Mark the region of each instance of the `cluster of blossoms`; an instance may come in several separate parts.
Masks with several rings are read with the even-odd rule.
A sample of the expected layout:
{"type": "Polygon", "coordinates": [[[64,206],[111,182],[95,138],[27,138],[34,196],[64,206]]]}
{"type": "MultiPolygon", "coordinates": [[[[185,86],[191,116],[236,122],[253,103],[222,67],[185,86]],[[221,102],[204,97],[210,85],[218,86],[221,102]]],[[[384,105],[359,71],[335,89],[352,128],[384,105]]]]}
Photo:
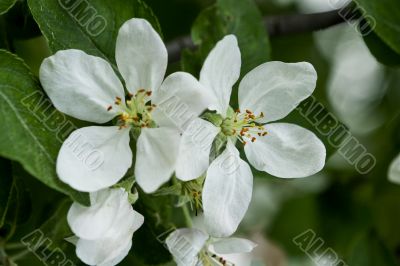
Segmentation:
{"type": "Polygon", "coordinates": [[[213,262],[222,265],[232,265],[219,254],[250,252],[256,245],[247,240],[230,237],[237,229],[246,212],[252,197],[253,177],[249,164],[241,158],[237,146],[243,147],[248,161],[256,169],[281,178],[297,178],[311,175],[321,170],[325,162],[325,146],[312,132],[293,124],[273,122],[284,118],[303,100],[311,95],[316,85],[317,74],[310,63],[294,63],[270,62],[263,64],[246,74],[239,84],[239,109],[235,110],[229,106],[232,88],[240,77],[241,57],[236,37],[232,35],[227,36],[217,43],[206,59],[198,80],[188,73],[178,72],[170,75],[164,79],[167,67],[167,51],[160,37],[148,22],[142,19],[131,19],[121,27],[117,38],[115,56],[116,65],[112,65],[103,59],[77,50],[63,50],[46,59],[40,68],[40,79],[44,89],[58,110],[78,119],[105,125],[84,127],[72,132],[60,149],[56,165],[59,178],[78,191],[90,192],[91,205],[87,207],[74,203],[68,214],[68,222],[76,237],[76,253],[81,260],[90,265],[116,265],[127,255],[131,247],[133,234],[144,222],[143,216],[132,209],[128,191],[116,186],[126,175],[134,160],[134,171],[135,183],[146,193],[156,192],[175,175],[182,188],[182,195],[204,212],[205,231],[193,228],[178,229],[167,238],[167,244],[178,265],[209,265],[213,262]],[[181,257],[173,245],[182,237],[188,240],[193,248],[192,255],[181,257]],[[131,149],[137,150],[134,157],[131,149]]]}

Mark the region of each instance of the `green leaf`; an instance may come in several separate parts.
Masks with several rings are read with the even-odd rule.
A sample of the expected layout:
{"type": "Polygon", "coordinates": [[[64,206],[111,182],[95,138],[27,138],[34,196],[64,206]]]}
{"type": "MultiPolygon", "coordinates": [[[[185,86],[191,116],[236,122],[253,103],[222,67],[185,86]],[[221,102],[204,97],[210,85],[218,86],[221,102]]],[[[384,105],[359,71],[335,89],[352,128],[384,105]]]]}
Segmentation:
{"type": "Polygon", "coordinates": [[[400,5],[398,0],[359,0],[355,2],[361,7],[361,11],[364,17],[369,23],[379,37],[390,47],[400,55],[400,5]]]}
{"type": "Polygon", "coordinates": [[[25,223],[29,219],[31,212],[31,199],[25,184],[20,176],[14,172],[11,166],[11,162],[5,159],[1,158],[0,167],[1,172],[4,174],[2,179],[0,181],[0,189],[0,228],[1,230],[0,237],[7,240],[13,236],[18,225],[25,223]]]}
{"type": "Polygon", "coordinates": [[[149,7],[141,0],[116,0],[112,1],[96,0],[89,1],[83,0],[60,0],[56,1],[52,0],[28,0],[29,7],[43,34],[48,40],[50,48],[53,52],[66,49],[80,49],[92,55],[103,57],[115,65],[115,61],[114,56],[115,52],[116,38],[120,27],[123,23],[131,18],[136,17],[144,18],[148,20],[159,33],[160,27],[157,19],[149,7]]]}
{"type": "Polygon", "coordinates": [[[349,257],[348,261],[348,265],[354,265],[373,266],[377,265],[394,266],[398,265],[396,262],[394,257],[384,244],[378,237],[375,233],[369,233],[362,236],[356,243],[349,257]]]}
{"type": "Polygon", "coordinates": [[[385,65],[389,66],[393,66],[395,67],[400,65],[400,54],[397,53],[382,40],[375,32],[371,32],[371,33],[365,36],[364,35],[364,40],[370,51],[379,62],[385,65]]]}
{"type": "Polygon", "coordinates": [[[266,30],[263,25],[262,17],[253,0],[244,0],[240,1],[234,0],[218,0],[214,6],[203,11],[196,20],[192,28],[192,38],[194,43],[199,46],[198,52],[194,54],[186,51],[183,55],[182,67],[186,70],[198,76],[202,63],[209,52],[221,38],[229,34],[233,34],[237,36],[242,58],[242,64],[241,73],[244,75],[255,67],[269,60],[270,56],[270,46],[268,36],[266,30]]]}
{"type": "Polygon", "coordinates": [[[0,170],[2,174],[2,178],[0,180],[0,228],[2,228],[4,224],[5,218],[9,207],[9,203],[10,201],[13,182],[13,180],[11,170],[11,165],[9,161],[5,159],[1,158],[0,159],[0,170]]]}
{"type": "Polygon", "coordinates": [[[0,136],[0,156],[1,156],[17,161],[32,175],[50,187],[71,196],[75,200],[85,204],[89,203],[87,194],[77,192],[59,180],[56,174],[55,167],[55,163],[57,155],[63,141],[70,132],[77,127],[64,115],[58,112],[46,97],[44,93],[41,89],[37,81],[23,61],[14,55],[3,50],[0,50],[0,114],[3,130],[0,136]]]}
{"type": "Polygon", "coordinates": [[[16,2],[16,0],[0,0],[0,15],[1,15],[7,12],[16,2]]]}
{"type": "MultiPolygon", "coordinates": [[[[47,210],[47,214],[51,217],[46,219],[48,220],[38,228],[31,230],[20,238],[20,240],[28,249],[32,253],[37,256],[44,265],[82,265],[76,255],[75,250],[75,246],[65,239],[74,236],[69,227],[67,220],[67,214],[71,204],[71,200],[65,199],[60,202],[52,203],[55,208],[51,208],[54,212],[47,210]]],[[[31,265],[29,264],[23,264],[21,261],[21,265],[31,265]]]]}

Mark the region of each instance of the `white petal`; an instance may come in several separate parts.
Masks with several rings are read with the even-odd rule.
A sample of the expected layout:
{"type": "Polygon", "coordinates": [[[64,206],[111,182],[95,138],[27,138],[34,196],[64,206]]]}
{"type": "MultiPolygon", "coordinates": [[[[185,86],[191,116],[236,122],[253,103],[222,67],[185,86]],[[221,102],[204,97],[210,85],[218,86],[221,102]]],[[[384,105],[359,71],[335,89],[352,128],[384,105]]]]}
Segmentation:
{"type": "Polygon", "coordinates": [[[133,18],[123,24],[119,31],[116,44],[116,60],[119,70],[125,81],[128,91],[134,94],[138,89],[154,90],[159,87],[164,77],[167,65],[167,51],[165,46],[159,35],[152,27],[150,23],[143,19],[133,18]]]}
{"type": "Polygon", "coordinates": [[[89,265],[100,265],[104,263],[122,255],[128,255],[124,254],[127,249],[129,253],[129,250],[133,242],[126,237],[123,239],[116,238],[114,239],[105,238],[100,240],[91,240],[79,239],[76,248],[76,255],[85,263],[89,265]]]}
{"type": "Polygon", "coordinates": [[[217,253],[220,254],[225,254],[244,253],[250,252],[258,245],[253,242],[249,240],[240,238],[226,238],[222,239],[212,243],[213,250],[217,253]]]}
{"type": "Polygon", "coordinates": [[[93,239],[101,238],[110,228],[115,219],[120,204],[121,198],[126,197],[126,192],[119,189],[110,190],[106,189],[99,192],[105,196],[102,196],[102,201],[97,201],[89,207],[84,206],[77,203],[73,203],[68,213],[67,217],[68,223],[71,229],[78,237],[90,240],[93,239]]]}
{"type": "Polygon", "coordinates": [[[135,174],[136,180],[142,189],[147,193],[151,193],[158,189],[163,184],[169,180],[175,169],[176,160],[179,147],[180,135],[177,130],[168,128],[143,128],[137,142],[137,148],[135,170],[135,174]]]}
{"type": "Polygon", "coordinates": [[[245,153],[250,163],[257,169],[278,177],[287,178],[297,178],[309,176],[318,172],[322,169],[325,163],[326,151],[324,144],[318,138],[314,133],[297,125],[284,123],[275,123],[266,125],[267,136],[260,137],[253,143],[250,141],[245,147],[245,153]]]}
{"type": "Polygon", "coordinates": [[[111,186],[118,182],[124,175],[132,163],[132,153],[129,144],[129,129],[124,129],[120,130],[117,126],[104,127],[92,126],[75,130],[64,142],[59,152],[57,160],[57,174],[62,181],[79,191],[92,192],[111,186]]]}
{"type": "Polygon", "coordinates": [[[210,95],[213,95],[213,102],[209,105],[209,109],[215,110],[222,115],[225,116],[227,111],[232,90],[232,86],[236,83],[240,75],[241,57],[236,37],[233,35],[228,35],[218,42],[206,59],[200,74],[200,81],[209,91],[210,95]]]}
{"type": "Polygon", "coordinates": [[[142,215],[133,210],[131,205],[129,203],[127,195],[125,191],[123,198],[121,196],[117,214],[114,218],[114,222],[108,231],[101,238],[93,240],[80,239],[78,242],[76,251],[79,258],[86,263],[92,265],[114,265],[120,262],[128,253],[132,244],[132,237],[134,232],[143,224],[144,218],[142,215]]]}
{"type": "Polygon", "coordinates": [[[167,237],[166,242],[168,248],[174,259],[178,265],[192,266],[196,265],[195,262],[197,262],[197,256],[205,244],[209,237],[207,234],[200,230],[193,228],[185,228],[181,229],[178,229],[173,232],[167,237]]]}
{"type": "Polygon", "coordinates": [[[305,62],[297,63],[269,62],[259,66],[247,74],[242,80],[239,86],[239,105],[240,109],[244,110],[248,109],[252,111],[257,115],[263,112],[265,117],[259,121],[264,123],[281,119],[288,115],[299,103],[311,95],[316,86],[317,74],[312,65],[305,62]]]}
{"type": "Polygon", "coordinates": [[[71,50],[60,51],[44,60],[40,69],[40,80],[44,89],[50,98],[56,108],[62,112],[79,119],[97,123],[104,123],[111,120],[116,115],[117,107],[114,103],[117,96],[124,100],[124,88],[108,62],[101,58],[89,55],[79,50],[71,50]],[[108,106],[114,106],[111,110],[107,112],[108,106]]]}
{"type": "Polygon", "coordinates": [[[183,72],[176,72],[167,77],[160,87],[160,89],[155,91],[151,101],[157,105],[153,113],[154,119],[159,126],[174,126],[183,131],[192,120],[200,115],[207,108],[210,101],[210,96],[205,88],[191,75],[183,72]]]}
{"type": "Polygon", "coordinates": [[[400,184],[400,155],[398,155],[392,162],[390,165],[388,174],[389,178],[390,181],[397,184],[400,184]]]}
{"type": "Polygon", "coordinates": [[[226,150],[212,162],[208,170],[203,190],[203,204],[205,224],[210,235],[217,237],[224,237],[229,236],[235,232],[239,224],[243,218],[248,208],[252,195],[252,190],[253,178],[251,170],[248,164],[244,161],[240,159],[238,151],[232,143],[228,141],[226,150]]]}
{"type": "Polygon", "coordinates": [[[190,124],[183,134],[182,137],[179,149],[178,157],[176,165],[176,175],[180,180],[187,181],[195,179],[205,173],[209,165],[209,159],[211,147],[214,139],[221,129],[216,127],[211,123],[199,118],[197,118],[190,124]]]}
{"type": "Polygon", "coordinates": [[[99,264],[96,266],[112,266],[117,265],[128,255],[130,250],[132,246],[132,241],[129,241],[124,248],[118,248],[118,254],[116,257],[112,258],[110,258],[99,264]]]}

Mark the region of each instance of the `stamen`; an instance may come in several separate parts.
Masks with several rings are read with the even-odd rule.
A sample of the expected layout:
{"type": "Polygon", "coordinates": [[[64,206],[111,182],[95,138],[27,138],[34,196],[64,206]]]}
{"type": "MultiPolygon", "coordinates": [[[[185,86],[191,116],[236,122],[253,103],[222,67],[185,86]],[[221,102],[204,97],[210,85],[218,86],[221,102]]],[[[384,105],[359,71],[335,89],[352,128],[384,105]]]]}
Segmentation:
{"type": "Polygon", "coordinates": [[[231,117],[225,118],[221,125],[222,131],[226,136],[231,136],[236,137],[239,141],[245,145],[247,142],[243,138],[249,139],[249,141],[254,142],[256,141],[256,136],[261,137],[267,135],[264,125],[260,125],[257,120],[265,116],[262,111],[258,116],[254,114],[251,110],[246,109],[244,113],[240,113],[240,110],[238,110],[234,113],[233,113],[231,117]]]}
{"type": "MultiPolygon", "coordinates": [[[[119,97],[115,97],[115,104],[120,106],[118,107],[119,111],[118,124],[121,128],[125,128],[131,126],[139,128],[150,127],[153,123],[151,114],[156,105],[151,104],[148,96],[151,96],[151,91],[147,91],[143,89],[139,89],[135,95],[129,93],[127,97],[126,104],[122,104],[122,99],[119,97]]],[[[110,110],[111,105],[108,110],[110,110]]]]}

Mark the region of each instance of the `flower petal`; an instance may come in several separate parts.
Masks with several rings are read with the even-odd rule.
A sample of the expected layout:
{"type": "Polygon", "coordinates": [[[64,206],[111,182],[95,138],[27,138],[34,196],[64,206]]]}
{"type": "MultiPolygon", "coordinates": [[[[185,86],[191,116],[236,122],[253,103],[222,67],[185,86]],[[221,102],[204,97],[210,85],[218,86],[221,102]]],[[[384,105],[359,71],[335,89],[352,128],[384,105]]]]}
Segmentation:
{"type": "Polygon", "coordinates": [[[390,165],[388,175],[390,181],[397,184],[400,184],[400,155],[398,155],[392,162],[390,165]]]}
{"type": "Polygon", "coordinates": [[[236,37],[233,35],[228,35],[216,44],[216,45],[210,52],[205,61],[200,74],[200,81],[206,88],[213,97],[213,102],[209,105],[209,109],[216,111],[223,116],[225,116],[228,109],[232,88],[240,76],[241,56],[236,37]]]}
{"type": "Polygon", "coordinates": [[[243,253],[247,253],[252,251],[252,250],[258,245],[253,242],[249,240],[240,238],[224,238],[212,243],[213,250],[217,253],[220,254],[226,254],[243,253]]]}
{"type": "Polygon", "coordinates": [[[187,181],[195,179],[205,173],[209,165],[210,150],[214,139],[221,129],[209,122],[199,118],[197,118],[190,124],[183,134],[182,137],[179,149],[178,157],[176,165],[176,176],[183,181],[187,181]]]}
{"type": "Polygon", "coordinates": [[[239,153],[230,140],[229,140],[225,151],[212,162],[208,170],[203,190],[203,204],[205,224],[210,235],[217,237],[224,237],[229,236],[235,232],[239,224],[243,218],[248,208],[252,195],[253,176],[249,165],[239,157],[239,153]]]}
{"type": "Polygon", "coordinates": [[[211,98],[207,91],[192,75],[182,72],[177,72],[168,76],[162,84],[159,90],[156,90],[151,101],[157,105],[153,113],[153,118],[159,126],[173,126],[183,131],[194,118],[196,118],[207,108],[211,98]]]}
{"type": "Polygon", "coordinates": [[[106,189],[95,193],[97,194],[101,194],[101,201],[96,202],[89,207],[84,206],[74,202],[69,210],[67,217],[68,223],[72,231],[80,238],[88,239],[88,240],[101,238],[110,228],[115,219],[121,199],[127,193],[119,189],[110,190],[106,189]]]}
{"type": "Polygon", "coordinates": [[[123,212],[122,214],[118,214],[116,220],[121,221],[118,223],[114,223],[107,235],[102,238],[93,240],[79,239],[77,244],[76,251],[78,257],[87,264],[92,265],[116,265],[125,257],[126,257],[132,245],[132,238],[133,234],[143,223],[143,216],[133,210],[130,205],[130,213],[123,212]]]}
{"type": "Polygon", "coordinates": [[[182,229],[178,229],[173,232],[167,237],[166,242],[168,248],[170,252],[173,256],[175,261],[178,265],[189,266],[195,266],[197,261],[197,256],[205,244],[209,237],[207,234],[200,230],[193,228],[184,228],[182,229]]]}
{"type": "Polygon", "coordinates": [[[284,123],[273,123],[266,126],[267,135],[263,137],[259,137],[254,143],[250,142],[245,146],[245,153],[250,163],[257,169],[268,173],[278,177],[287,178],[297,178],[309,176],[316,173],[322,169],[325,163],[326,150],[324,145],[314,133],[297,125],[284,123]]]}
{"type": "Polygon", "coordinates": [[[116,114],[118,107],[114,104],[116,96],[124,100],[124,88],[108,62],[101,58],[89,55],[79,50],[71,50],[60,51],[44,60],[40,68],[40,80],[44,89],[50,98],[56,108],[62,112],[79,119],[97,123],[104,123],[111,120],[116,114]],[[110,111],[106,111],[110,105],[113,107],[110,111]]]}
{"type": "Polygon", "coordinates": [[[137,142],[137,148],[135,170],[135,174],[136,180],[142,189],[147,193],[151,193],[157,190],[161,185],[169,180],[175,169],[176,160],[178,152],[180,137],[178,130],[167,128],[143,128],[137,142]]]}
{"type": "Polygon", "coordinates": [[[144,223],[144,217],[133,209],[129,202],[127,193],[122,189],[114,189],[110,191],[117,190],[124,192],[119,198],[120,200],[117,213],[113,220],[114,222],[107,232],[100,239],[89,240],[81,238],[78,242],[76,251],[79,258],[86,263],[92,265],[115,265],[121,261],[128,253],[131,247],[133,233],[144,223]]]}
{"type": "Polygon", "coordinates": [[[153,28],[150,23],[143,19],[133,18],[123,24],[119,31],[116,44],[116,60],[118,68],[126,83],[128,91],[134,94],[139,89],[153,90],[158,89],[164,77],[168,60],[166,47],[158,34],[153,28]]]}
{"type": "Polygon", "coordinates": [[[314,68],[311,64],[305,62],[297,63],[269,62],[259,66],[247,74],[242,80],[239,86],[239,107],[243,110],[249,109],[257,115],[263,112],[266,116],[258,121],[264,123],[281,119],[288,115],[299,103],[311,95],[316,86],[317,74],[314,68]]]}
{"type": "Polygon", "coordinates": [[[129,241],[124,248],[119,247],[118,250],[118,252],[114,252],[118,254],[116,257],[110,258],[99,264],[96,266],[112,266],[117,265],[128,255],[130,250],[132,246],[132,241],[129,241]]]}
{"type": "Polygon", "coordinates": [[[80,260],[89,265],[100,265],[104,264],[117,258],[122,260],[128,253],[132,245],[132,240],[128,240],[125,236],[124,239],[116,238],[112,239],[106,238],[99,240],[91,240],[79,239],[76,246],[76,254],[80,260]]]}
{"type": "Polygon", "coordinates": [[[106,188],[118,182],[124,175],[132,163],[132,153],[129,144],[129,129],[120,129],[116,126],[105,127],[95,126],[77,129],[64,142],[59,152],[57,160],[57,173],[60,179],[75,189],[79,191],[91,192],[106,188]]]}

